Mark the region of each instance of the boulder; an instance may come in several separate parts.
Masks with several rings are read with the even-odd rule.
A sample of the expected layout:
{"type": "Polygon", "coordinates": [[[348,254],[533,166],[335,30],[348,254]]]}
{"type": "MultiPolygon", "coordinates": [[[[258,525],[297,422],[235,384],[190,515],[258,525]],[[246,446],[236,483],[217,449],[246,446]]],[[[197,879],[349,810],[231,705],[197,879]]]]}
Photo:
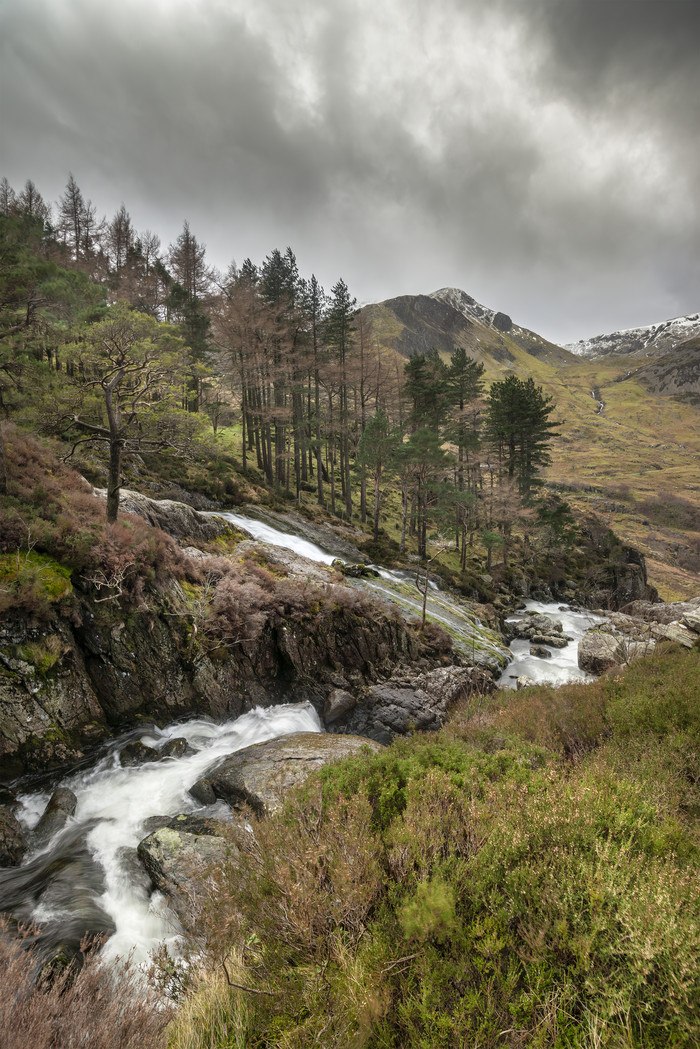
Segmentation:
{"type": "Polygon", "coordinates": [[[161,758],[180,758],[194,754],[195,752],[188,742],[184,737],[177,737],[168,741],[160,748],[158,752],[161,758]]]}
{"type": "Polygon", "coordinates": [[[626,661],[623,642],[617,637],[594,628],[585,633],[579,644],[578,655],[578,662],[579,668],[590,673],[599,674],[626,661]]]}
{"type": "Polygon", "coordinates": [[[700,611],[694,609],[685,613],[682,617],[681,624],[689,630],[696,634],[700,634],[700,611]]]}
{"type": "Polygon", "coordinates": [[[161,759],[161,752],[145,744],[138,740],[126,744],[121,750],[119,756],[120,764],[125,767],[132,767],[149,762],[157,761],[161,759]]]}
{"type": "Polygon", "coordinates": [[[33,834],[35,844],[43,845],[64,827],[69,817],[74,814],[77,803],[76,795],[69,788],[61,787],[56,790],[51,797],[39,821],[34,829],[33,834]]]}
{"type": "Polygon", "coordinates": [[[422,673],[408,672],[396,674],[388,680],[361,690],[357,705],[347,715],[340,719],[336,731],[350,732],[387,744],[397,735],[405,734],[413,730],[431,730],[439,728],[445,721],[447,712],[454,703],[473,694],[493,691],[494,685],[492,675],[476,667],[449,666],[422,673]]]}
{"type": "Polygon", "coordinates": [[[693,631],[688,629],[678,622],[672,622],[667,624],[655,623],[650,625],[650,629],[653,637],[657,640],[668,640],[682,645],[687,648],[692,648],[697,640],[697,636],[693,631]]]}
{"type": "Polygon", "coordinates": [[[540,645],[546,645],[560,649],[568,646],[569,640],[567,636],[557,634],[553,635],[548,635],[534,634],[530,639],[533,644],[540,645]]]}
{"type": "Polygon", "coordinates": [[[139,842],[137,853],[154,887],[174,898],[176,910],[181,910],[201,894],[203,872],[238,854],[236,846],[222,835],[222,825],[213,820],[183,814],[168,819],[139,842]]]}
{"type": "Polygon", "coordinates": [[[248,804],[259,816],[273,813],[281,809],[290,790],[304,781],[310,773],[328,763],[357,753],[364,748],[377,752],[381,748],[376,742],[355,736],[314,733],[295,733],[250,746],[230,755],[216,768],[208,773],[214,795],[236,809],[248,804]]]}
{"type": "MultiPolygon", "coordinates": [[[[120,499],[120,510],[140,516],[153,526],[158,528],[179,540],[189,540],[196,542],[213,540],[232,531],[232,526],[219,516],[201,513],[184,503],[169,499],[154,500],[134,491],[122,487],[120,499]]],[[[106,489],[94,489],[95,495],[106,498],[106,489]]]]}
{"type": "Polygon", "coordinates": [[[22,827],[10,808],[6,806],[0,806],[0,867],[7,867],[19,865],[23,857],[26,847],[22,827]]]}
{"type": "Polygon", "coordinates": [[[532,686],[536,683],[532,679],[525,675],[521,675],[516,678],[516,690],[518,690],[532,686]]]}
{"type": "Polygon", "coordinates": [[[195,782],[187,791],[196,801],[205,806],[215,804],[217,799],[212,787],[211,782],[208,778],[204,777],[195,782]]]}
{"type": "Polygon", "coordinates": [[[530,655],[534,656],[538,658],[543,658],[547,659],[552,657],[552,652],[547,648],[542,645],[530,645],[530,655]]]}
{"type": "Polygon", "coordinates": [[[334,689],[329,695],[325,702],[323,714],[326,724],[331,724],[336,721],[355,707],[357,703],[357,699],[348,691],[341,689],[334,689]]]}

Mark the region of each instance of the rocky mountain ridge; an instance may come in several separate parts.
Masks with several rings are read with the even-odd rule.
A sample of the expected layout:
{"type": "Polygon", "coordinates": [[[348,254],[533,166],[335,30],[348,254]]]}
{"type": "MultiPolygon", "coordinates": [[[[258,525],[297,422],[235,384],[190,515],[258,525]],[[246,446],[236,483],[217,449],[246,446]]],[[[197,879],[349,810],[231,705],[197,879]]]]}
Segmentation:
{"type": "Polygon", "coordinates": [[[565,348],[577,356],[596,358],[611,356],[658,357],[676,349],[678,345],[690,339],[700,336],[700,313],[695,313],[688,315],[674,318],[658,323],[598,335],[575,343],[567,344],[565,348]]]}

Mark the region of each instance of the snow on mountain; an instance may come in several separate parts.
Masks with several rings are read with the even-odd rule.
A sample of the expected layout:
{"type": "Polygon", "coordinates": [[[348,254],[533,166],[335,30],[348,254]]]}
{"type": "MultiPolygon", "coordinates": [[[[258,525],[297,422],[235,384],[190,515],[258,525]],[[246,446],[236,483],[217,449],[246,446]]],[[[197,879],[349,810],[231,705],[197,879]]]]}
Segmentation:
{"type": "Polygon", "coordinates": [[[495,315],[495,311],[479,303],[465,292],[457,288],[446,287],[430,293],[430,297],[446,303],[468,318],[473,319],[490,326],[495,315]]]}
{"type": "Polygon", "coordinates": [[[695,314],[674,318],[661,323],[604,334],[589,339],[566,345],[566,349],[577,355],[591,358],[611,355],[620,356],[626,355],[641,357],[660,356],[672,350],[682,342],[700,335],[700,314],[695,314]]]}

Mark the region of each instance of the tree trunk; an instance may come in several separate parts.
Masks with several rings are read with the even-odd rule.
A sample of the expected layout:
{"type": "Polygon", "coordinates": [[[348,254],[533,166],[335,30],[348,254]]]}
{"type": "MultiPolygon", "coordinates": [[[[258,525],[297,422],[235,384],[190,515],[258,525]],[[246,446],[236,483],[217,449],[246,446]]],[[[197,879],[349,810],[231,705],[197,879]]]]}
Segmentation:
{"type": "Polygon", "coordinates": [[[4,495],[7,494],[7,480],[5,454],[5,448],[1,425],[0,426],[0,495],[4,495]]]}
{"type": "Polygon", "coordinates": [[[112,438],[110,442],[109,467],[107,491],[107,523],[112,524],[117,521],[120,497],[122,446],[120,439],[112,438]]]}

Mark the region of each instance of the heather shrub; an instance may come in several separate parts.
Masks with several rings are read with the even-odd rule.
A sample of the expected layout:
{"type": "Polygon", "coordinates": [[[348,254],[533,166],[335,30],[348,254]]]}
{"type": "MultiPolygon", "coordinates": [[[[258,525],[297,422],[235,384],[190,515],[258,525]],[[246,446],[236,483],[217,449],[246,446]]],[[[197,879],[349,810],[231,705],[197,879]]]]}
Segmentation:
{"type": "Polygon", "coordinates": [[[102,967],[96,950],[84,945],[80,969],[75,964],[62,970],[55,968],[47,978],[36,980],[39,964],[31,949],[26,950],[22,941],[10,937],[5,926],[0,939],[0,978],[3,992],[0,996],[0,1039],[4,1049],[104,1049],[165,1049],[170,1010],[149,988],[143,976],[128,962],[114,971],[102,967]]]}
{"type": "Polygon", "coordinates": [[[235,955],[237,968],[226,988],[240,1040],[187,1041],[187,1049],[205,1045],[421,1047],[630,1047],[695,1046],[699,1043],[700,953],[699,805],[688,804],[688,788],[699,780],[693,725],[699,652],[668,652],[654,657],[651,676],[637,663],[616,677],[558,690],[533,688],[511,697],[508,707],[498,695],[479,726],[459,721],[435,734],[400,739],[383,751],[332,764],[312,776],[277,817],[254,827],[256,840],[222,876],[204,919],[212,964],[235,955]]]}

